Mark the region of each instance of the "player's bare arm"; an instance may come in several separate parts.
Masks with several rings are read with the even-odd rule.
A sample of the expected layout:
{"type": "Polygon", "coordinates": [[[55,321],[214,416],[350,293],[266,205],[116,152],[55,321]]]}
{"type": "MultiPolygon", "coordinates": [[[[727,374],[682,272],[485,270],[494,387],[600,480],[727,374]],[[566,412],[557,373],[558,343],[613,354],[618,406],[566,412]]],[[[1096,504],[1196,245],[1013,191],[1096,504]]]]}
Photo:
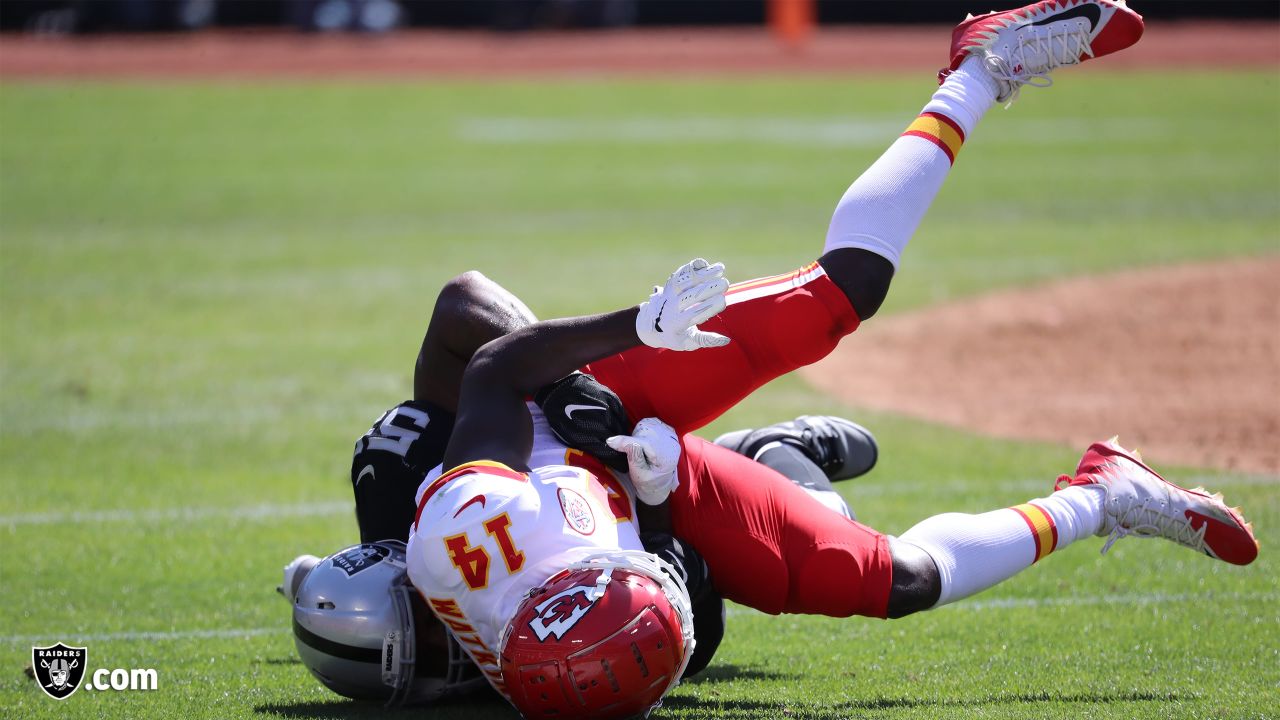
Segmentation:
{"type": "Polygon", "coordinates": [[[516,469],[525,469],[531,442],[530,420],[524,400],[539,389],[593,361],[640,345],[677,350],[689,350],[726,344],[729,338],[697,330],[696,326],[724,309],[727,286],[722,265],[696,260],[680,268],[642,305],[599,315],[545,321],[524,327],[481,347],[469,363],[463,377],[458,420],[444,457],[446,468],[477,460],[492,460],[516,469]]]}
{"type": "Polygon", "coordinates": [[[439,293],[415,364],[414,381],[414,401],[431,403],[451,412],[457,411],[459,389],[467,363],[479,348],[489,342],[535,322],[537,318],[522,301],[508,290],[479,272],[472,270],[448,280],[439,293]]]}

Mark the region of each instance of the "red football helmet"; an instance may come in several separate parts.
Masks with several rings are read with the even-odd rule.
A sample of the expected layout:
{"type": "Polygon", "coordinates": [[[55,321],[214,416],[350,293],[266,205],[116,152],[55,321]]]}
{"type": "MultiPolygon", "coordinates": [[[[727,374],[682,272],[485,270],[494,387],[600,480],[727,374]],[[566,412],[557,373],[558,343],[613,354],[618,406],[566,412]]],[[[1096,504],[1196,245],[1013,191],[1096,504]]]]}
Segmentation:
{"type": "Polygon", "coordinates": [[[613,719],[647,715],[679,681],[694,647],[692,615],[688,594],[676,575],[662,571],[663,561],[652,555],[635,551],[617,551],[573,565],[528,594],[505,630],[501,646],[501,666],[505,686],[515,707],[529,720],[613,719]]]}

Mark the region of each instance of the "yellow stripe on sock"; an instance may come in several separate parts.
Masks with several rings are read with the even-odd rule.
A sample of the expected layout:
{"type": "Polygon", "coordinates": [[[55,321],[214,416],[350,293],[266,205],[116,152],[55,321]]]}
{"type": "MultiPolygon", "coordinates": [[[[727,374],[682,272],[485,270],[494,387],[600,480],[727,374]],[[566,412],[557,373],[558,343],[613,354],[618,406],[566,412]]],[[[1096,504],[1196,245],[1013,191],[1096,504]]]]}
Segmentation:
{"type": "Polygon", "coordinates": [[[1057,537],[1056,527],[1047,513],[1036,505],[1026,503],[1010,508],[1022,516],[1031,530],[1036,546],[1036,556],[1033,562],[1037,562],[1050,553],[1055,549],[1057,537]]]}
{"type": "Polygon", "coordinates": [[[945,151],[952,163],[962,146],[964,138],[958,127],[953,123],[939,115],[928,113],[919,116],[909,126],[903,134],[920,137],[932,141],[945,151]]]}

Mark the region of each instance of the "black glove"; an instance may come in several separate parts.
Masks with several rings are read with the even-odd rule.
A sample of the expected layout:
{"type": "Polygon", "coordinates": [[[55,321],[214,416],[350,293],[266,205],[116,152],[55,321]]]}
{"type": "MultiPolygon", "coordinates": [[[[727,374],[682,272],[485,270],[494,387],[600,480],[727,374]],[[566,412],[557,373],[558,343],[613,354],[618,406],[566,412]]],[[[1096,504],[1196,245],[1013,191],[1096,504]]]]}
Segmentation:
{"type": "Polygon", "coordinates": [[[617,435],[630,435],[632,426],[618,396],[587,374],[575,373],[539,390],[534,399],[541,408],[552,430],[565,445],[592,455],[614,470],[625,473],[629,470],[626,455],[611,448],[606,444],[606,438],[617,435]]]}

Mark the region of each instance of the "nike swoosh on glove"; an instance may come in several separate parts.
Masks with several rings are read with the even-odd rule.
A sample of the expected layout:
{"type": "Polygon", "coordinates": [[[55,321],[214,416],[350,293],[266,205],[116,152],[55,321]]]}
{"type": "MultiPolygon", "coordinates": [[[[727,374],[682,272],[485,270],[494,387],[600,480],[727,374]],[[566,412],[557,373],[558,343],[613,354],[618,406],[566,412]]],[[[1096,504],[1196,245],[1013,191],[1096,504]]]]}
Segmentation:
{"type": "Polygon", "coordinates": [[[625,454],[614,450],[606,444],[608,437],[626,434],[632,426],[621,401],[613,391],[599,383],[590,374],[574,373],[538,391],[534,400],[542,409],[547,422],[554,433],[566,446],[580,450],[598,459],[615,471],[628,473],[628,462],[625,454]]]}
{"type": "Polygon", "coordinates": [[[641,304],[636,323],[637,335],[644,344],[655,348],[685,351],[724,346],[730,342],[729,338],[720,334],[699,330],[696,326],[721,312],[726,306],[725,293],[730,285],[723,276],[724,268],[722,263],[710,264],[699,257],[673,272],[663,287],[655,289],[647,302],[641,304]]]}
{"type": "Polygon", "coordinates": [[[626,454],[631,480],[639,500],[648,505],[660,505],[678,486],[677,468],[681,453],[680,441],[673,428],[656,418],[645,418],[638,423],[630,436],[622,435],[610,437],[606,442],[613,449],[626,454]]]}

